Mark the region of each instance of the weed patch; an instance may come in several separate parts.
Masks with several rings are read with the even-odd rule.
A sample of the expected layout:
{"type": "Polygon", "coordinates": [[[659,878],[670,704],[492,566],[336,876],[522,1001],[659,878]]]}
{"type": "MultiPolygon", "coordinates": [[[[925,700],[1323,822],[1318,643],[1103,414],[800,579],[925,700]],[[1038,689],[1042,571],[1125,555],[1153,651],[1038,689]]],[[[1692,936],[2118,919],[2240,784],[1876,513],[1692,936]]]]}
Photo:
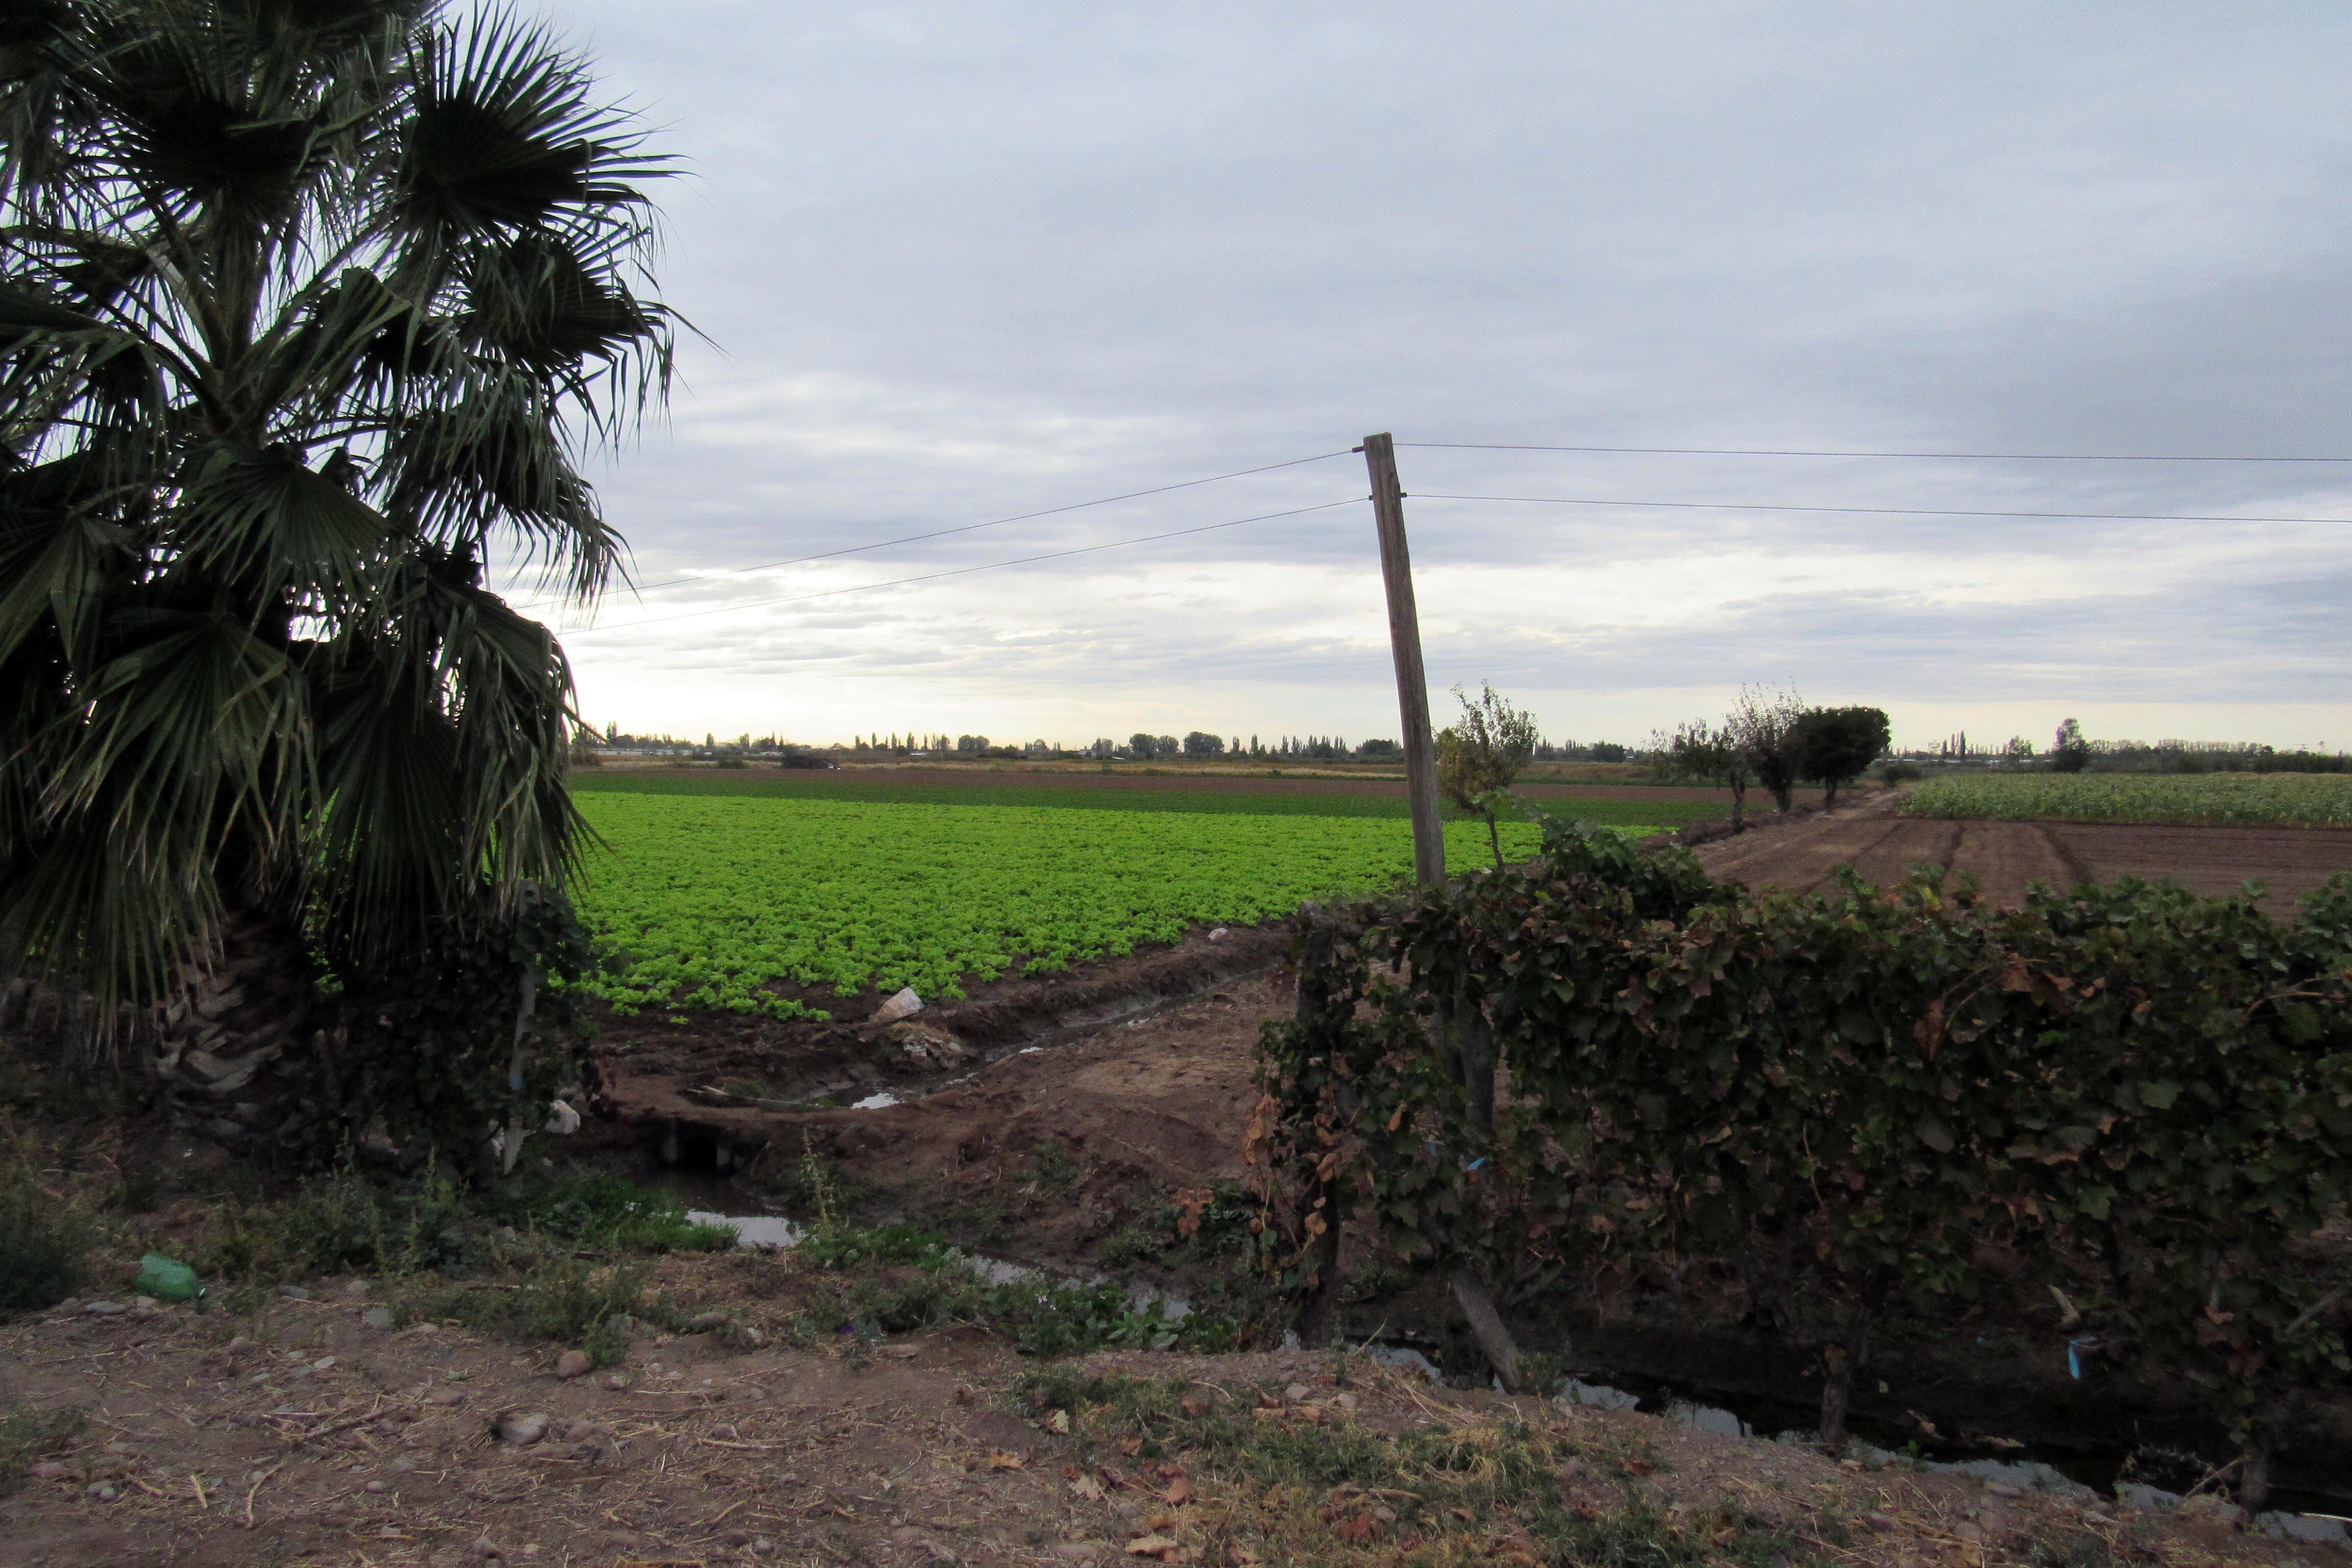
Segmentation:
{"type": "Polygon", "coordinates": [[[1223,1390],[1181,1381],[1094,1376],[1057,1368],[1025,1377],[1018,1392],[1029,1413],[1050,1430],[1069,1432],[1098,1485],[1145,1488],[1172,1506],[1153,1525],[1202,1561],[1318,1563],[1502,1562],[1663,1568],[1732,1563],[1769,1568],[1816,1560],[1819,1545],[1736,1507],[1662,1509],[1639,1485],[1655,1461],[1581,1442],[1563,1423],[1454,1417],[1391,1432],[1336,1405],[1289,1404],[1271,1387],[1223,1390]]]}
{"type": "Polygon", "coordinates": [[[11,1494],[22,1484],[27,1466],[47,1454],[54,1451],[83,1428],[85,1414],[78,1408],[40,1411],[20,1402],[0,1410],[0,1497],[11,1494]]]}

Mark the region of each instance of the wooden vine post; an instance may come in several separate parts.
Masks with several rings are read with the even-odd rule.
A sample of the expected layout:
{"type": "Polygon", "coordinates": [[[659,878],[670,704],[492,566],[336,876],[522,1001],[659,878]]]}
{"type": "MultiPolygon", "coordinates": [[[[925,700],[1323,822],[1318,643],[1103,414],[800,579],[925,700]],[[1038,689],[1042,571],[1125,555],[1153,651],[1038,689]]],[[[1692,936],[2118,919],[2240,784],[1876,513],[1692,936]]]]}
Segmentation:
{"type": "MultiPolygon", "coordinates": [[[[1399,479],[1391,433],[1367,435],[1360,448],[1366,458],[1380,551],[1400,707],[1402,748],[1414,836],[1416,881],[1424,888],[1440,887],[1445,880],[1444,847],[1433,730],[1399,479]]],[[[1519,1388],[1518,1350],[1501,1318],[1485,1275],[1467,1264],[1456,1268],[1451,1281],[1455,1299],[1495,1372],[1508,1391],[1519,1388]]],[[[1476,1109],[1491,1116],[1493,1052],[1475,1047],[1486,1039],[1486,1019],[1474,1010],[1457,1018],[1444,998],[1435,1016],[1439,1047],[1476,1109]]]]}

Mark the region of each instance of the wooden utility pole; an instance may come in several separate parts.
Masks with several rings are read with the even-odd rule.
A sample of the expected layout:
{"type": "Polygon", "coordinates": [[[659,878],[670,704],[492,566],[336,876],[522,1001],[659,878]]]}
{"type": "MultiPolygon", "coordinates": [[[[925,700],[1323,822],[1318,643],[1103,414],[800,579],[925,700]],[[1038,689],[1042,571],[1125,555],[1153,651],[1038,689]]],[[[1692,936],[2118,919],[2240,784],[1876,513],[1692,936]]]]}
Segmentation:
{"type": "Polygon", "coordinates": [[[1431,719],[1402,500],[1391,435],[1383,433],[1367,436],[1360,449],[1367,458],[1385,589],[1392,652],[1399,694],[1402,747],[1413,827],[1416,880],[1424,887],[1441,885],[1444,879],[1444,845],[1431,719]]]}
{"type": "MultiPolygon", "coordinates": [[[[1414,833],[1416,879],[1424,888],[1442,886],[1445,880],[1444,845],[1429,703],[1392,437],[1383,433],[1366,437],[1362,447],[1370,471],[1399,692],[1404,757],[1414,833]]],[[[1451,995],[1435,997],[1436,1044],[1455,1079],[1468,1089],[1473,1119],[1489,1137],[1495,1063],[1492,1027],[1475,1001],[1464,1012],[1451,995]]],[[[1466,1262],[1454,1270],[1453,1290],[1475,1338],[1507,1392],[1517,1392],[1521,1384],[1518,1348],[1497,1310],[1490,1285],[1476,1267],[1466,1262]]]]}

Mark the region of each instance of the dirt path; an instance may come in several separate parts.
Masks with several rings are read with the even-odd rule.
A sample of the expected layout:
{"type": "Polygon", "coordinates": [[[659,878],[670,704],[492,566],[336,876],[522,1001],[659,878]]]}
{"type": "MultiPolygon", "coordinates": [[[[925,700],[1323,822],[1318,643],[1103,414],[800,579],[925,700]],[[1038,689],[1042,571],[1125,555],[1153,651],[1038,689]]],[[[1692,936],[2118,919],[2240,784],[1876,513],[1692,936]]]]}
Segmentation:
{"type": "MultiPolygon", "coordinates": [[[[226,1568],[262,1564],[712,1568],[722,1563],[1066,1568],[1138,1562],[1233,1567],[1299,1558],[1370,1567],[1411,1551],[1398,1517],[1420,1494],[1330,1484],[1376,1453],[1493,1451],[1536,1436],[1573,1455],[1561,1478],[1584,1519],[1633,1518],[1658,1545],[1696,1534],[1724,1543],[1769,1531],[1811,1560],[1833,1542],[1837,1561],[1864,1563],[2326,1563],[2334,1552],[2233,1534],[2214,1518],[2122,1518],[2103,1503],[1849,1462],[1641,1415],[1447,1390],[1324,1353],[1190,1357],[1129,1352],[1081,1363],[1080,1373],[1176,1380],[1198,1431],[1229,1410],[1247,1442],[1293,1466],[1307,1483],[1272,1487],[1180,1442],[1150,1447],[1085,1407],[1026,1405],[1015,1386],[1032,1368],[979,1330],[735,1354],[705,1333],[639,1337],[622,1368],[562,1379],[553,1357],[439,1326],[385,1332],[368,1327],[369,1286],[316,1280],[312,1300],[284,1300],[247,1320],[169,1309],[97,1317],[68,1308],[0,1333],[7,1393],[38,1409],[79,1408],[88,1425],[0,1505],[0,1563],[35,1568],[226,1568]]],[[[673,1286],[753,1322],[788,1258],[674,1258],[673,1286]]],[[[1496,1516],[1429,1505],[1417,1541],[1461,1528],[1438,1560],[1534,1563],[1504,1494],[1496,1516]]],[[[1443,1503],[1444,1473],[1409,1471],[1443,1503]]]]}

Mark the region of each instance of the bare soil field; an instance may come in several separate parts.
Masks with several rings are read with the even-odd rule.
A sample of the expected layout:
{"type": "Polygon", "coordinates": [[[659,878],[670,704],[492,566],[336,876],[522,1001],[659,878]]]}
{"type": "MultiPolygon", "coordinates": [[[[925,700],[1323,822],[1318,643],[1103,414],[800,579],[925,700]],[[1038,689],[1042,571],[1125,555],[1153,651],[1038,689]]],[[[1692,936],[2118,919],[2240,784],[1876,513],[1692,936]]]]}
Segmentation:
{"type": "Polygon", "coordinates": [[[2236,895],[2248,879],[2265,883],[2264,909],[2282,915],[2336,872],[2352,871],[2352,830],[1937,820],[1895,816],[1892,796],[1808,824],[1708,844],[1698,852],[1710,871],[1719,877],[1802,891],[1833,885],[1837,866],[1849,862],[1865,880],[1883,886],[1899,880],[1916,866],[1931,865],[1971,875],[1987,897],[2006,907],[2021,903],[2032,881],[2063,886],[2120,878],[2170,879],[2207,896],[2236,895]]]}

